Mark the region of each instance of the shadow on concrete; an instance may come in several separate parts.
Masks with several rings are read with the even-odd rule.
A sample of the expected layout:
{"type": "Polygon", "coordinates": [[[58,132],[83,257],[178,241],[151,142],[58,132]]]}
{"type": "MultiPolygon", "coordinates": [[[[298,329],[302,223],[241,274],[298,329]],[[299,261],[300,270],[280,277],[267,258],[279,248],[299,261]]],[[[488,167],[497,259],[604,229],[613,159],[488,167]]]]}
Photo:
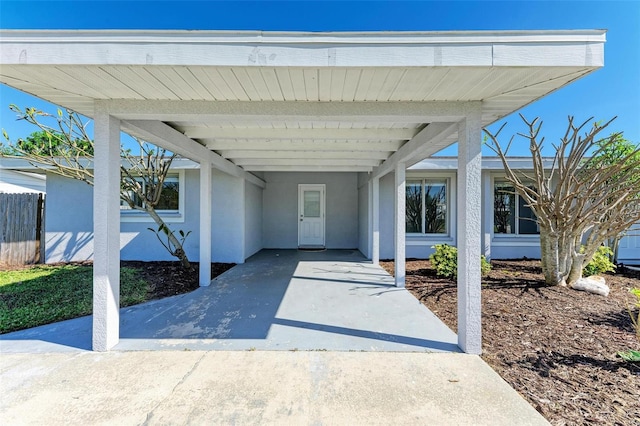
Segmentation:
{"type": "Polygon", "coordinates": [[[355,329],[328,325],[282,319],[275,318],[274,324],[300,328],[309,330],[313,330],[363,338],[399,343],[406,345],[421,347],[426,349],[450,352],[459,352],[460,350],[457,344],[453,344],[440,341],[415,338],[391,334],[375,332],[366,330],[359,330],[355,329]]]}

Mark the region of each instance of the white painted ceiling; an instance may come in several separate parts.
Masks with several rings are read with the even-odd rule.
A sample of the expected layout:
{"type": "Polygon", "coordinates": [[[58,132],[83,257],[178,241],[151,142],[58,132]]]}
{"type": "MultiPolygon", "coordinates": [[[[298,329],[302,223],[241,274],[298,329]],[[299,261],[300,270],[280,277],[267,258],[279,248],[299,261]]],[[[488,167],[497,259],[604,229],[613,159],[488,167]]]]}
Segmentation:
{"type": "MultiPolygon", "coordinates": [[[[602,66],[604,32],[451,33],[412,33],[401,39],[402,33],[339,34],[280,33],[270,39],[264,34],[229,33],[197,34],[190,32],[150,33],[92,32],[69,33],[0,31],[0,82],[91,117],[95,100],[138,101],[144,106],[145,119],[159,120],[247,171],[295,170],[372,171],[435,119],[400,120],[358,113],[363,104],[384,104],[389,111],[395,106],[424,103],[481,101],[482,122],[485,126],[602,66]],[[153,110],[155,105],[199,105],[195,101],[240,105],[251,103],[268,108],[277,104],[310,104],[335,103],[354,106],[344,120],[340,117],[266,114],[238,119],[199,113],[198,107],[172,117],[170,108],[153,110]]],[[[454,133],[421,154],[431,154],[456,140],[454,133]]],[[[139,118],[139,114],[114,112],[124,121],[139,118]]]]}

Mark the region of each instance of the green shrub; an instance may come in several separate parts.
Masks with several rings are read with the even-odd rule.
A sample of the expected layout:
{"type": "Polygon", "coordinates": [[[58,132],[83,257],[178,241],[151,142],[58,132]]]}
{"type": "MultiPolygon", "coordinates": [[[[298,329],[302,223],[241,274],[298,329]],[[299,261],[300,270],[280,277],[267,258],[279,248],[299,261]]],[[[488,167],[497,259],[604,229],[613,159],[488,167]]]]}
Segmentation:
{"type": "MultiPolygon", "coordinates": [[[[590,262],[583,268],[583,276],[587,277],[598,274],[608,272],[615,272],[615,265],[610,260],[613,255],[612,250],[608,247],[604,246],[600,246],[590,262]]],[[[581,251],[584,249],[582,247],[581,251]]]]}
{"type": "MultiPolygon", "coordinates": [[[[438,244],[431,247],[435,249],[435,251],[429,258],[429,259],[436,270],[436,275],[448,278],[455,278],[457,275],[457,248],[446,244],[438,244]]],[[[483,276],[489,273],[491,269],[491,266],[484,256],[481,256],[481,273],[483,276]]]]}

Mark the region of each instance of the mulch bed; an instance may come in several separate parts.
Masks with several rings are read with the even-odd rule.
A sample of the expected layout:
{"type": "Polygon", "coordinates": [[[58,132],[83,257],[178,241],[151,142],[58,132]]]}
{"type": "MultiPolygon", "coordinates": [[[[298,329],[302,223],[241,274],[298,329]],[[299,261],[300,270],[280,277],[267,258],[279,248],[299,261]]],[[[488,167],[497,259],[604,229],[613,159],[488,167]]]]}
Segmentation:
{"type": "MultiPolygon", "coordinates": [[[[634,300],[628,289],[635,286],[640,288],[640,273],[627,269],[604,276],[611,290],[608,298],[566,288],[545,286],[539,261],[529,260],[493,261],[492,272],[483,279],[482,295],[483,359],[495,370],[550,422],[555,425],[576,424],[640,425],[640,364],[625,362],[615,354],[619,351],[640,348],[640,342],[636,339],[627,308],[634,300]]],[[[437,277],[429,262],[424,260],[409,260],[407,264],[406,288],[451,328],[457,330],[457,295],[455,282],[437,277]]],[[[393,262],[380,262],[387,271],[393,274],[393,262]]]]}
{"type": "MultiPolygon", "coordinates": [[[[121,267],[137,268],[140,272],[140,277],[149,283],[148,298],[150,300],[166,297],[193,291],[199,287],[199,262],[191,262],[191,270],[184,269],[178,261],[153,261],[149,262],[135,261],[121,261],[121,267]]],[[[236,265],[232,263],[211,263],[211,280],[236,265]]]]}

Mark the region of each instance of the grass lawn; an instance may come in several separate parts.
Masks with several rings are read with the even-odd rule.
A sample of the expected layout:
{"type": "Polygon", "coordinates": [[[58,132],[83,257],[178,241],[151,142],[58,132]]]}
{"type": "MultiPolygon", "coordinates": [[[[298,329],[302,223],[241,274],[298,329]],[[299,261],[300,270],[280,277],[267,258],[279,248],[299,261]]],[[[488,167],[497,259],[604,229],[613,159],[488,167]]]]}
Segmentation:
{"type": "MultiPolygon", "coordinates": [[[[0,271],[0,334],[91,314],[92,310],[92,291],[93,279],[91,266],[71,265],[52,266],[43,265],[18,270],[0,271]]],[[[132,268],[121,268],[120,283],[120,306],[122,307],[147,301],[148,283],[140,277],[138,271],[132,268]]]]}

